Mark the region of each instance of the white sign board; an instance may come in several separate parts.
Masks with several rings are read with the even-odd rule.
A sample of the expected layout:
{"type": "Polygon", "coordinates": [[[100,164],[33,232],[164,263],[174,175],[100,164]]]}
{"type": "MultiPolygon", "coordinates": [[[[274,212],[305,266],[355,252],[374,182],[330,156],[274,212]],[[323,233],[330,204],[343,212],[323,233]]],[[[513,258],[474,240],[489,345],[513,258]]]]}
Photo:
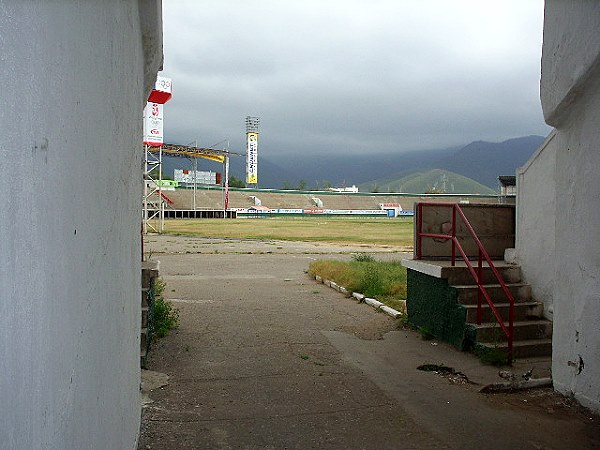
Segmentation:
{"type": "Polygon", "coordinates": [[[172,93],[172,80],[169,78],[158,76],[157,77],[157,78],[154,89],[163,92],[168,93],[172,93]]]}
{"type": "Polygon", "coordinates": [[[163,143],[163,105],[161,104],[148,102],[144,109],[143,118],[143,140],[144,144],[152,146],[161,146],[163,143]]]}
{"type": "Polygon", "coordinates": [[[196,181],[196,184],[207,184],[212,185],[217,184],[216,179],[216,172],[206,171],[196,171],[195,176],[193,170],[174,169],[174,180],[181,183],[192,184],[196,181]]]}

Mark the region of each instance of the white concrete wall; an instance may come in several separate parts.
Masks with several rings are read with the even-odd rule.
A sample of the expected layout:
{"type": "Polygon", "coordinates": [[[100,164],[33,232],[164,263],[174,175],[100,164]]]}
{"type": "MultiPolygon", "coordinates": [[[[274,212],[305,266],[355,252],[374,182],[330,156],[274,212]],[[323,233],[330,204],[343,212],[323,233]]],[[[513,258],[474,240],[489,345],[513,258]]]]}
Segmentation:
{"type": "Polygon", "coordinates": [[[562,121],[570,121],[571,110],[574,104],[584,99],[589,92],[588,85],[598,73],[600,49],[600,34],[598,30],[600,11],[600,2],[593,0],[546,0],[545,8],[541,84],[541,101],[545,119],[548,124],[557,128],[562,121]]]}
{"type": "MultiPolygon", "coordinates": [[[[549,157],[533,161],[524,173],[521,187],[526,191],[519,194],[533,208],[533,212],[523,204],[519,206],[519,249],[525,273],[531,275],[536,264],[548,269],[542,288],[549,287],[548,278],[553,275],[553,379],[556,390],[574,397],[588,407],[600,411],[600,242],[598,230],[600,225],[600,43],[600,2],[581,0],[566,2],[559,0],[546,0],[542,66],[541,93],[542,106],[547,123],[555,127],[555,134],[545,151],[549,151],[549,157]],[[554,220],[554,252],[550,251],[553,242],[542,242],[535,237],[544,210],[543,203],[550,208],[547,220],[554,220]],[[552,218],[552,201],[540,187],[553,184],[554,214],[552,218]],[[523,249],[536,253],[523,257],[523,249]],[[532,250],[537,246],[548,245],[548,249],[532,250]],[[532,205],[539,197],[541,205],[532,205]],[[554,168],[551,163],[553,152],[555,156],[554,168]]],[[[543,224],[541,229],[550,229],[553,224],[543,224]]]]}
{"type": "MultiPolygon", "coordinates": [[[[569,120],[560,125],[557,135],[556,206],[556,263],[555,267],[553,373],[555,386],[559,391],[573,395],[584,404],[600,411],[600,186],[600,71],[596,83],[589,85],[584,101],[572,108],[569,120]]],[[[600,21],[595,31],[600,29],[600,21]]]]}
{"type": "Polygon", "coordinates": [[[521,265],[523,280],[532,285],[532,296],[535,300],[544,303],[544,314],[548,319],[553,319],[555,237],[556,191],[555,171],[557,147],[555,139],[555,132],[552,132],[542,145],[524,166],[517,170],[517,205],[516,248],[518,253],[518,261],[521,265]]]}
{"type": "Polygon", "coordinates": [[[139,390],[140,265],[141,139],[141,114],[147,92],[161,60],[160,1],[117,0],[74,1],[10,0],[0,3],[0,177],[2,182],[0,229],[0,447],[10,449],[135,449],[140,419],[139,390]],[[140,5],[153,10],[140,15],[140,5]]]}

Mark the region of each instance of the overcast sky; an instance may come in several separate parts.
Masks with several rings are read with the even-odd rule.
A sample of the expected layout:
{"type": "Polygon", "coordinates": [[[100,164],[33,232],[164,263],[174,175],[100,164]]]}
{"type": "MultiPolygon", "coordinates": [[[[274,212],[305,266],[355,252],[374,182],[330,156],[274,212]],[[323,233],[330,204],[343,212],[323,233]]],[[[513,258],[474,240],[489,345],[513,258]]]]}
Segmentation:
{"type": "Polygon", "coordinates": [[[265,156],[281,154],[359,153],[396,152],[454,146],[477,140],[499,141],[519,136],[549,133],[549,128],[544,124],[539,99],[539,86],[544,0],[462,1],[434,0],[378,0],[228,1],[171,0],[163,2],[164,28],[164,76],[173,78],[173,98],[165,107],[165,142],[184,144],[197,140],[199,146],[208,146],[229,138],[232,150],[245,151],[245,116],[261,117],[259,153],[265,156]]]}

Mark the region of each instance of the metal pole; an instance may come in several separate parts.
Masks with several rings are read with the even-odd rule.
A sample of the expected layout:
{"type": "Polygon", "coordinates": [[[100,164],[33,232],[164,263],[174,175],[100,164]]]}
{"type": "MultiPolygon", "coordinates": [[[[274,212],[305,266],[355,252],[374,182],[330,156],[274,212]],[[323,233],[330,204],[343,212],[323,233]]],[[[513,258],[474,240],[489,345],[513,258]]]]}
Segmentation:
{"type": "Polygon", "coordinates": [[[224,191],[224,218],[227,218],[227,212],[229,205],[229,155],[225,155],[225,161],[224,159],[225,167],[225,172],[224,191]]]}
{"type": "Polygon", "coordinates": [[[162,144],[159,149],[159,162],[158,166],[159,170],[159,181],[158,185],[159,203],[160,212],[159,213],[159,229],[161,234],[164,230],[164,206],[162,192],[162,144]]]}
{"type": "MultiPolygon", "coordinates": [[[[197,159],[198,158],[194,157],[193,162],[193,168],[194,174],[193,181],[194,179],[193,194],[193,206],[194,212],[196,209],[196,188],[197,180],[196,176],[197,172],[197,159]]],[[[197,148],[197,139],[195,142],[195,148],[197,148]]]]}
{"type": "Polygon", "coordinates": [[[477,316],[477,324],[481,325],[482,321],[482,299],[483,279],[482,256],[482,252],[479,248],[478,255],[478,269],[477,273],[478,293],[477,316]]]}
{"type": "Polygon", "coordinates": [[[144,145],[144,171],[143,178],[144,186],[143,209],[143,234],[147,234],[148,209],[148,188],[147,175],[148,169],[147,171],[148,163],[148,145],[144,145]]]}
{"type": "Polygon", "coordinates": [[[417,220],[416,225],[417,231],[416,236],[417,246],[416,259],[421,261],[422,257],[422,221],[423,207],[422,203],[417,203],[417,220]]]}
{"type": "Polygon", "coordinates": [[[456,205],[453,205],[452,210],[452,241],[451,260],[451,264],[454,268],[455,265],[456,251],[455,245],[456,239],[456,205]]]}

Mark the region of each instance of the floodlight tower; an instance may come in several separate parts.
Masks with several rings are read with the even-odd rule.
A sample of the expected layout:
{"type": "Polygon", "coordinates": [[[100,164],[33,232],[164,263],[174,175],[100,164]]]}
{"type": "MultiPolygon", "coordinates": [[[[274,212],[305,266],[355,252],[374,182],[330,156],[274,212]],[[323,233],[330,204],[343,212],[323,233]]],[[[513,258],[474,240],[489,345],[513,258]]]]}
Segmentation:
{"type": "Polygon", "coordinates": [[[257,184],[258,182],[257,172],[258,160],[258,140],[260,119],[256,117],[247,116],[245,120],[246,126],[247,148],[246,171],[246,184],[257,184]]]}

